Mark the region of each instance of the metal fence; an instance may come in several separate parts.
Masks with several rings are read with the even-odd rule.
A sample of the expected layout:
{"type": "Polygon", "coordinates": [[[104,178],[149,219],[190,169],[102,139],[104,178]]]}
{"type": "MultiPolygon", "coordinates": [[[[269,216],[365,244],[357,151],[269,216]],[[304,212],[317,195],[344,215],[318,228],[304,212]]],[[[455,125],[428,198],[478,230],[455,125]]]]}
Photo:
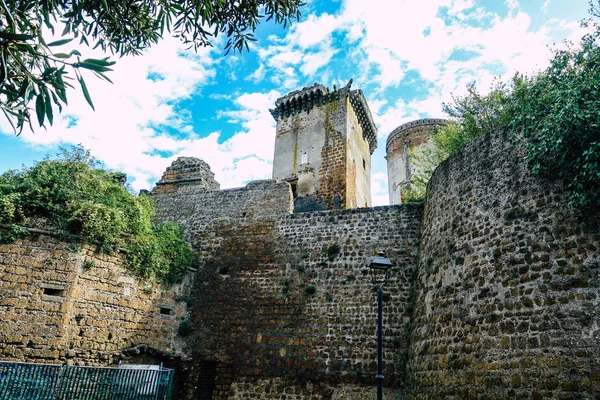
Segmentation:
{"type": "Polygon", "coordinates": [[[6,362],[0,361],[0,400],[171,400],[173,385],[173,370],[158,367],[150,369],[92,367],[6,362]]]}

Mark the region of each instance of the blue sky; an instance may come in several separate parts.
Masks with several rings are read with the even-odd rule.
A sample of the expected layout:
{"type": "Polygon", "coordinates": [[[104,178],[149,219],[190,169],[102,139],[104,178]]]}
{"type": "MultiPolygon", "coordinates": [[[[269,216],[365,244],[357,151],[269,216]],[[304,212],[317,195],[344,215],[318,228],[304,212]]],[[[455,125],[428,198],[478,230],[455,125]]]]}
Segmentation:
{"type": "Polygon", "coordinates": [[[496,77],[509,78],[517,71],[529,73],[546,67],[550,55],[549,46],[568,40],[577,41],[584,32],[578,21],[587,17],[588,0],[338,0],[308,0],[300,21],[287,30],[269,23],[260,25],[255,42],[248,53],[225,56],[222,48],[223,38],[218,39],[215,47],[188,51],[174,38],[166,38],[141,56],[119,59],[112,74],[113,85],[88,76],[87,81],[96,109],[92,112],[78,91],[69,92],[69,105],[47,130],[39,129],[15,137],[7,122],[0,119],[0,171],[28,166],[64,145],[82,144],[108,168],[126,172],[133,189],[149,189],[176,156],[196,156],[208,161],[223,189],[245,185],[249,180],[271,178],[275,123],[268,110],[277,98],[289,92],[318,82],[330,87],[354,79],[353,87],[364,90],[379,131],[379,146],[373,155],[372,195],[374,205],[388,204],[385,153],[385,138],[395,127],[410,120],[427,117],[444,117],[441,103],[450,101],[452,93],[460,95],[468,82],[474,82],[485,91],[496,77]]]}

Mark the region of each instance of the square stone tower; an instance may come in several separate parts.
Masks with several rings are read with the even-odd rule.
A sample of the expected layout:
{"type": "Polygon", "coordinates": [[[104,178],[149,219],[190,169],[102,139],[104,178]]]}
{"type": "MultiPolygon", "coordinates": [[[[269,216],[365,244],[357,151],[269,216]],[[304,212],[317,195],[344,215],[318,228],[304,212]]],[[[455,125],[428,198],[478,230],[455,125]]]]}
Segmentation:
{"type": "Polygon", "coordinates": [[[275,108],[270,111],[277,122],[275,148],[273,164],[273,179],[288,181],[293,189],[295,212],[301,212],[330,209],[368,207],[371,205],[371,155],[377,146],[377,130],[365,98],[361,90],[351,90],[352,80],[345,87],[330,89],[318,83],[290,93],[275,102],[275,108]]]}

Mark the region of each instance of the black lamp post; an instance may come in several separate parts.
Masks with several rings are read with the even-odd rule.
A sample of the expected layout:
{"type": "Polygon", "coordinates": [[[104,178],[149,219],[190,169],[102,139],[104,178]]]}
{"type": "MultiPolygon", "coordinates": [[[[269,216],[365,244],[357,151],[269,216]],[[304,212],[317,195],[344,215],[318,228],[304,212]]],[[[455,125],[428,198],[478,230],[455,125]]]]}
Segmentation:
{"type": "Polygon", "coordinates": [[[382,310],[383,288],[389,276],[390,270],[393,266],[392,262],[386,257],[384,252],[378,252],[377,256],[375,256],[373,260],[369,265],[373,284],[377,287],[378,316],[377,327],[377,356],[378,368],[376,377],[377,385],[377,400],[383,400],[383,366],[382,343],[382,310]]]}

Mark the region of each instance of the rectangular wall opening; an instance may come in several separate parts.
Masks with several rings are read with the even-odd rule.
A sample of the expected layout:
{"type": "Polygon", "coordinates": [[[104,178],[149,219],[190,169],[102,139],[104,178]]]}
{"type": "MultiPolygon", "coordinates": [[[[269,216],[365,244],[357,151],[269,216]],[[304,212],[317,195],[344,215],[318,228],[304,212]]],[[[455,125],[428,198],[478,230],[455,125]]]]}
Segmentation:
{"type": "Polygon", "coordinates": [[[65,289],[61,289],[45,287],[44,289],[43,287],[43,294],[49,296],[61,297],[65,297],[66,295],[66,291],[65,289]]]}
{"type": "Polygon", "coordinates": [[[173,310],[169,308],[160,307],[160,314],[165,315],[171,315],[173,310]]]}
{"type": "Polygon", "coordinates": [[[203,361],[200,365],[200,372],[198,376],[197,393],[196,400],[213,400],[213,391],[215,386],[215,382],[217,373],[217,362],[209,361],[203,361]]]}

